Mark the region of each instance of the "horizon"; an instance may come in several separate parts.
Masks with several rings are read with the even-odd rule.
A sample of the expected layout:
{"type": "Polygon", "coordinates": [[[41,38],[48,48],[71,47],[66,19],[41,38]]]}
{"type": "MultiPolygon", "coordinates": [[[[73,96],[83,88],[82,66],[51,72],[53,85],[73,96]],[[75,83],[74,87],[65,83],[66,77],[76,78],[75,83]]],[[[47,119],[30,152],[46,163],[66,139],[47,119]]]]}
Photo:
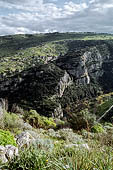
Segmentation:
{"type": "Polygon", "coordinates": [[[97,34],[95,35],[99,34],[98,35],[100,34],[105,35],[103,34],[108,35],[113,35],[113,33],[101,32],[73,32],[69,31],[71,32],[46,32],[42,33],[44,32],[37,33],[33,33],[32,34],[30,33],[26,33],[28,34],[24,33],[19,34],[21,33],[13,34],[0,35],[0,37],[10,36],[23,35],[33,35],[44,34],[42,35],[47,34],[54,34],[55,33],[64,34],[68,33],[69,34],[97,34]]]}
{"type": "Polygon", "coordinates": [[[0,25],[1,23],[0,32],[0,36],[10,35],[21,34],[36,34],[40,33],[65,32],[87,32],[104,33],[113,34],[113,24],[112,20],[113,12],[113,0],[58,0],[32,0],[32,2],[29,0],[19,0],[21,1],[13,0],[1,0],[0,3],[0,25]]]}

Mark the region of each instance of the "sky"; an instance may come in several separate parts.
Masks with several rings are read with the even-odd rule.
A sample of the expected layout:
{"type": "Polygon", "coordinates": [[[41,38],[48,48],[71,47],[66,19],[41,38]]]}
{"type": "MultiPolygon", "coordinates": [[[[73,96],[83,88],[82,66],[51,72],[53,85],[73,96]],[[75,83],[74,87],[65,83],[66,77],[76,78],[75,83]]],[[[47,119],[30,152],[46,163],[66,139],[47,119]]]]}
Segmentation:
{"type": "Polygon", "coordinates": [[[37,33],[58,32],[100,32],[113,33],[113,0],[0,0],[0,35],[19,34],[32,34],[37,33]]]}

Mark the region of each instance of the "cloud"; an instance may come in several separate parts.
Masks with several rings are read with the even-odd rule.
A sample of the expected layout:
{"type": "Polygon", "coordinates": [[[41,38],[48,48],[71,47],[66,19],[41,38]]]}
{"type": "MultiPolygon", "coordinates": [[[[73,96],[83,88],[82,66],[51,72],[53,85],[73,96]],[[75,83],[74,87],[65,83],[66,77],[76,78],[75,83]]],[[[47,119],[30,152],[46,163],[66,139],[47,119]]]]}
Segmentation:
{"type": "Polygon", "coordinates": [[[0,35],[10,34],[25,33],[30,33],[48,32],[57,31],[61,32],[74,31],[84,31],[103,32],[107,32],[112,33],[113,31],[113,0],[90,0],[88,4],[84,2],[85,3],[76,3],[72,1],[65,1],[63,5],[61,7],[58,0],[31,0],[33,1],[27,0],[1,0],[0,3],[0,8],[4,9],[2,13],[0,15],[0,35]]]}

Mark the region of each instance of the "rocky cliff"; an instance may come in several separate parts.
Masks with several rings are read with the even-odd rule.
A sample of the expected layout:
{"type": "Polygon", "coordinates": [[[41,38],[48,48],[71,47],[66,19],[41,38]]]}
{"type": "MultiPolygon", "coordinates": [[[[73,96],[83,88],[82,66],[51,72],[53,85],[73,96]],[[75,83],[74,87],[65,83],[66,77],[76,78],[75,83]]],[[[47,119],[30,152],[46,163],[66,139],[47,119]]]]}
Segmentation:
{"type": "MultiPolygon", "coordinates": [[[[25,109],[32,108],[37,110],[41,114],[49,116],[58,117],[63,117],[63,111],[66,105],[72,103],[72,102],[76,103],[78,99],[81,100],[85,98],[90,98],[95,97],[102,93],[109,92],[113,90],[113,83],[112,79],[113,73],[113,46],[112,48],[113,40],[96,41],[90,40],[91,41],[73,40],[66,40],[63,44],[66,44],[66,48],[69,49],[63,53],[59,49],[59,56],[47,56],[50,58],[44,62],[39,62],[39,60],[35,60],[35,63],[31,64],[31,66],[27,67],[21,71],[13,71],[13,74],[6,74],[8,73],[3,74],[3,70],[2,72],[0,82],[0,98],[7,98],[9,102],[9,109],[11,109],[12,105],[16,103],[18,105],[25,109]]],[[[1,66],[3,67],[4,62],[1,62],[1,66]]],[[[1,61],[4,61],[2,56],[1,61]]],[[[39,55],[38,58],[42,58],[39,55]]],[[[19,64],[19,61],[16,63],[19,64]]],[[[60,45],[62,44],[60,41],[60,45]]]]}

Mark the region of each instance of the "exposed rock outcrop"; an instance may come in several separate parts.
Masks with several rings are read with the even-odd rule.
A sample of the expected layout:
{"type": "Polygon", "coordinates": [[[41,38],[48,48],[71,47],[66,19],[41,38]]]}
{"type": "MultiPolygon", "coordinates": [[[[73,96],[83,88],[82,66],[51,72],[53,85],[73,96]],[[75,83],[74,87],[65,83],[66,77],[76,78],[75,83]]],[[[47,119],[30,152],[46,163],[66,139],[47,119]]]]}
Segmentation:
{"type": "Polygon", "coordinates": [[[5,100],[1,98],[0,99],[0,119],[4,118],[3,117],[5,106],[5,100]]]}
{"type": "Polygon", "coordinates": [[[77,86],[80,85],[85,85],[89,84],[95,80],[98,81],[99,77],[102,77],[104,72],[103,67],[103,63],[107,60],[109,60],[109,53],[104,56],[104,54],[101,54],[99,50],[95,47],[91,47],[93,48],[86,49],[82,49],[83,50],[82,53],[80,48],[80,50],[78,50],[70,52],[63,56],[61,56],[56,60],[56,64],[61,68],[68,71],[67,72],[73,77],[75,81],[77,86]]]}
{"type": "Polygon", "coordinates": [[[66,88],[72,84],[73,82],[69,74],[65,71],[63,77],[61,77],[59,82],[57,86],[58,93],[58,97],[62,98],[60,97],[62,97],[64,92],[66,88]]]}

